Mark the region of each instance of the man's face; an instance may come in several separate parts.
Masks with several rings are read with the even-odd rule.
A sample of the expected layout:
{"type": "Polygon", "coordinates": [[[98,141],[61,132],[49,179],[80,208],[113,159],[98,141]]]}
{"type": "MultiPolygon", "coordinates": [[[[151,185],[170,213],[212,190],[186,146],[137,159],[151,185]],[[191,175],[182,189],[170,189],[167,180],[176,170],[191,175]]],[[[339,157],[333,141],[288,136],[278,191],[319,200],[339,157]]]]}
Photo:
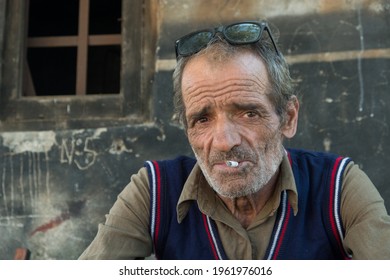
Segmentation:
{"type": "Polygon", "coordinates": [[[184,70],[182,78],[182,92],[188,126],[187,132],[190,143],[200,166],[207,180],[213,189],[222,196],[231,198],[245,196],[258,191],[268,182],[278,169],[284,152],[282,142],[284,131],[280,126],[280,120],[268,97],[269,83],[267,72],[262,60],[250,52],[243,52],[224,62],[214,62],[204,55],[195,57],[189,61],[184,70]],[[224,161],[233,160],[239,163],[238,167],[228,167],[224,161]]]}

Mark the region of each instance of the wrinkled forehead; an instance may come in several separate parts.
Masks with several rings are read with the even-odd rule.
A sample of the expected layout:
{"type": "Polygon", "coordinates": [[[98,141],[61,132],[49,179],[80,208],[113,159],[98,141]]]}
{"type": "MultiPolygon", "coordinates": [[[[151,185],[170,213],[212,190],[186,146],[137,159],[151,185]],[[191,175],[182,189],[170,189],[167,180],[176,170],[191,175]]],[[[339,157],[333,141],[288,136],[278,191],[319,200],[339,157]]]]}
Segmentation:
{"type": "Polygon", "coordinates": [[[190,62],[187,67],[183,75],[182,88],[183,101],[187,112],[200,109],[198,107],[210,106],[215,108],[240,103],[260,103],[268,100],[268,92],[269,86],[268,77],[263,61],[251,55],[243,55],[239,57],[232,58],[223,63],[213,64],[208,57],[204,57],[200,56],[190,62]]]}
{"type": "Polygon", "coordinates": [[[183,71],[182,80],[182,89],[183,97],[190,92],[196,90],[201,91],[203,87],[216,86],[226,84],[240,84],[240,81],[257,85],[262,88],[268,87],[269,82],[267,69],[262,58],[250,51],[244,51],[231,56],[225,57],[221,61],[221,57],[217,56],[213,53],[205,53],[195,56],[190,60],[187,63],[183,71]]]}

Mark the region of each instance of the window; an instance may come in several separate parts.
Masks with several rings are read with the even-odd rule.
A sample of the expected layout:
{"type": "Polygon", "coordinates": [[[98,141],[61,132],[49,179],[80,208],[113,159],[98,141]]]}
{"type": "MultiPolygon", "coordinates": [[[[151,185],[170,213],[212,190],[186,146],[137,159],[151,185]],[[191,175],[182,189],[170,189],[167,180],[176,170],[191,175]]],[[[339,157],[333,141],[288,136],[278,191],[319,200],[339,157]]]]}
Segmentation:
{"type": "Polygon", "coordinates": [[[25,67],[24,96],[105,94],[119,93],[121,29],[121,0],[108,1],[104,0],[29,0],[28,17],[27,59],[25,67]]]}
{"type": "Polygon", "coordinates": [[[0,129],[11,130],[94,127],[106,125],[137,123],[144,121],[149,117],[148,105],[151,79],[154,73],[154,58],[156,39],[155,17],[151,13],[156,11],[154,0],[109,0],[15,0],[6,2],[6,21],[3,27],[4,32],[3,56],[3,61],[0,81],[2,88],[0,95],[0,129]]]}

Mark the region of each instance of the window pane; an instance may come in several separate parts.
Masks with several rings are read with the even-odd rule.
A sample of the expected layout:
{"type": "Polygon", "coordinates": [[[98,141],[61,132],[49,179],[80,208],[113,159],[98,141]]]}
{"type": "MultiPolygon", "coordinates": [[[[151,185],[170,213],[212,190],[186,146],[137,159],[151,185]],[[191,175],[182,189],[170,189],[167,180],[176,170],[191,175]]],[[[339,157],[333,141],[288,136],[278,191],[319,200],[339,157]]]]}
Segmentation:
{"type": "Polygon", "coordinates": [[[29,8],[29,43],[27,47],[27,63],[29,67],[25,80],[25,96],[59,95],[81,95],[87,94],[120,93],[120,64],[121,45],[116,38],[100,36],[87,39],[87,36],[121,34],[121,16],[122,0],[114,0],[110,1],[104,0],[31,0],[29,8]],[[89,13],[82,16],[83,20],[79,21],[79,7],[85,7],[81,10],[89,13]],[[89,24],[89,33],[78,34],[79,30],[85,30],[89,24]],[[93,47],[86,45],[92,42],[93,47]],[[88,47],[88,55],[84,52],[88,47]],[[106,44],[119,44],[115,46],[106,44]],[[78,35],[82,40],[77,40],[78,35]],[[89,7],[84,6],[89,3],[89,7]],[[50,81],[45,80],[50,77],[50,81]],[[33,37],[42,37],[36,39],[33,37]]]}
{"type": "Polygon", "coordinates": [[[90,11],[89,24],[90,34],[94,35],[101,34],[121,34],[121,4],[122,0],[109,0],[111,1],[103,0],[90,0],[90,11]]]}
{"type": "Polygon", "coordinates": [[[121,51],[120,46],[102,46],[98,47],[90,47],[88,53],[88,73],[87,90],[87,94],[114,93],[119,93],[120,77],[120,67],[121,51]]]}
{"type": "Polygon", "coordinates": [[[77,48],[68,48],[32,48],[28,49],[27,56],[29,66],[36,93],[37,96],[52,95],[75,95],[76,73],[76,58],[77,48]]]}
{"type": "Polygon", "coordinates": [[[64,1],[54,0],[30,0],[29,9],[29,20],[28,35],[29,37],[48,36],[64,36],[77,35],[78,31],[78,20],[79,0],[68,0],[64,1]]]}

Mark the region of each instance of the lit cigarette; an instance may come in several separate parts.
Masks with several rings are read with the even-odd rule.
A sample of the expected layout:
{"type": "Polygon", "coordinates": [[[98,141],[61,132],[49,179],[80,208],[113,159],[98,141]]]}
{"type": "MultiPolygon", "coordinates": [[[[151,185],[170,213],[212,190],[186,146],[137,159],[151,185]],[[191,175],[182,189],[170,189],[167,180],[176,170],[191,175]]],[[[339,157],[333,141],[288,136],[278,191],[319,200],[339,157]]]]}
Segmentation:
{"type": "Polygon", "coordinates": [[[239,163],[236,161],[226,161],[226,165],[230,167],[238,167],[239,163]]]}

